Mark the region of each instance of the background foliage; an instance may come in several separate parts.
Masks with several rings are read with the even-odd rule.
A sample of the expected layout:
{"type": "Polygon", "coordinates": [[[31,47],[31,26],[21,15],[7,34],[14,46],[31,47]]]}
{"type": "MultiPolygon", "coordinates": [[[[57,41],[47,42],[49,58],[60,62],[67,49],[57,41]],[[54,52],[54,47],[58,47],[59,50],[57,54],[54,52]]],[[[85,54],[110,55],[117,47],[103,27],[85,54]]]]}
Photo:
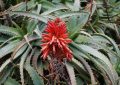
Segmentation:
{"type": "MultiPolygon", "coordinates": [[[[120,1],[118,0],[60,0],[0,0],[0,11],[1,9],[0,16],[0,84],[9,85],[120,85],[120,79],[119,81],[120,71],[120,49],[119,51],[120,43],[120,1]],[[71,61],[65,61],[63,62],[65,66],[65,71],[67,72],[64,76],[65,78],[62,78],[60,72],[58,72],[60,78],[52,80],[51,77],[52,74],[49,73],[49,67],[50,59],[42,60],[41,55],[41,46],[40,48],[41,40],[41,35],[45,27],[48,20],[52,20],[57,17],[63,19],[67,23],[67,27],[69,36],[73,41],[69,46],[73,53],[74,57],[71,61]],[[66,76],[69,80],[65,80],[66,76]]],[[[57,70],[59,71],[61,67],[58,64],[57,70]]]]}

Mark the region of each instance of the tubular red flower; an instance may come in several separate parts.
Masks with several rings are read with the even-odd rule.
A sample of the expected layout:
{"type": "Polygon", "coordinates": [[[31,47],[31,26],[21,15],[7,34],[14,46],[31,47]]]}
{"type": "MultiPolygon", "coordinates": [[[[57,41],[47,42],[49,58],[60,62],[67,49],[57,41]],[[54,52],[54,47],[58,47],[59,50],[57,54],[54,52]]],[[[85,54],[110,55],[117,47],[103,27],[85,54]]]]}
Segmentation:
{"type": "Polygon", "coordinates": [[[72,53],[70,49],[68,48],[68,44],[72,42],[72,40],[68,38],[68,35],[66,27],[66,23],[59,18],[57,18],[53,21],[48,21],[47,25],[45,29],[45,33],[42,34],[42,40],[40,40],[44,43],[42,45],[41,43],[42,50],[41,48],[42,54],[42,58],[45,59],[46,59],[49,54],[52,58],[58,58],[56,59],[62,60],[64,58],[68,58],[66,59],[71,60],[72,58],[72,53]]]}

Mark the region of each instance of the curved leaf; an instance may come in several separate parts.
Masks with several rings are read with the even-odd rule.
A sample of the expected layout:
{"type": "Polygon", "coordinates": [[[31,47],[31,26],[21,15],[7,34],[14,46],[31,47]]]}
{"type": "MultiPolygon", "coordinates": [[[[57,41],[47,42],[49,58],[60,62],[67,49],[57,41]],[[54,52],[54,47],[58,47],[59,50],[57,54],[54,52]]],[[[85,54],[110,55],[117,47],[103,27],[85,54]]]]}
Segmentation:
{"type": "Polygon", "coordinates": [[[13,15],[17,14],[16,15],[29,17],[35,19],[36,19],[45,23],[47,23],[47,21],[49,20],[44,17],[40,15],[34,13],[28,12],[17,11],[13,11],[13,12],[10,11],[5,14],[15,14],[13,15]]]}
{"type": "Polygon", "coordinates": [[[64,9],[69,9],[65,6],[63,5],[59,5],[53,8],[49,9],[41,14],[42,15],[47,15],[55,11],[61,10],[64,9]]]}
{"type": "MultiPolygon", "coordinates": [[[[10,64],[11,60],[11,58],[10,58],[4,62],[0,67],[0,74],[2,72],[5,67],[9,64],[10,64]]],[[[24,52],[27,47],[27,45],[26,45],[20,49],[16,54],[13,60],[19,57],[19,55],[20,55],[24,52]]]]}
{"type": "Polygon", "coordinates": [[[44,84],[41,77],[39,75],[35,70],[30,64],[30,60],[32,56],[29,56],[26,61],[25,66],[25,68],[29,74],[32,80],[34,85],[44,85],[44,84]]]}
{"type": "Polygon", "coordinates": [[[22,85],[24,85],[24,72],[23,74],[24,65],[25,61],[28,56],[28,54],[30,50],[29,46],[28,48],[25,52],[21,57],[20,64],[20,73],[21,81],[22,85]]]}
{"type": "Polygon", "coordinates": [[[67,67],[67,72],[68,72],[71,83],[71,85],[77,85],[76,82],[74,69],[69,63],[65,63],[66,69],[67,67]]]}
{"type": "Polygon", "coordinates": [[[19,35],[19,32],[17,32],[16,28],[5,26],[4,25],[0,25],[0,33],[2,33],[13,36],[14,35],[19,35]]]}
{"type": "Polygon", "coordinates": [[[18,82],[10,77],[5,81],[4,85],[20,85],[18,82]]]}
{"type": "Polygon", "coordinates": [[[17,40],[15,41],[14,41],[8,44],[1,48],[0,49],[0,59],[4,56],[12,52],[13,52],[13,51],[18,43],[20,41],[17,40]]]}

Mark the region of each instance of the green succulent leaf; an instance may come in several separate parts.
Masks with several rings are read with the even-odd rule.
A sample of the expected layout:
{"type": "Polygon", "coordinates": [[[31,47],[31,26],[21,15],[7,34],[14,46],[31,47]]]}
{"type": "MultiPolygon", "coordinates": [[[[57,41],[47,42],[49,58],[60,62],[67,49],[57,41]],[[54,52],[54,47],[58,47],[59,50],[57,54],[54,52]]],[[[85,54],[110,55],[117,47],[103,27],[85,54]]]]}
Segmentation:
{"type": "Polygon", "coordinates": [[[4,85],[20,85],[18,82],[10,77],[5,81],[4,85]]]}
{"type": "Polygon", "coordinates": [[[43,80],[36,71],[30,64],[30,60],[32,56],[29,56],[26,61],[25,66],[25,68],[29,74],[32,80],[34,85],[44,85],[43,80]]]}

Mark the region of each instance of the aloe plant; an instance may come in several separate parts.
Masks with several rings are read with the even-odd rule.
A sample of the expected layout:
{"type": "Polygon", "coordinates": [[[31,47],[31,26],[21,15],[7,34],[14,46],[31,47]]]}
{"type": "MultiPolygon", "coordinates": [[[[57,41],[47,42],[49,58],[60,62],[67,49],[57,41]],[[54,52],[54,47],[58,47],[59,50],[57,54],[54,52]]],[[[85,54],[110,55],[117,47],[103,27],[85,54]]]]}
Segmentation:
{"type": "MultiPolygon", "coordinates": [[[[0,25],[0,36],[1,34],[0,41],[0,84],[9,85],[67,85],[119,85],[119,81],[120,67],[119,69],[120,52],[117,40],[119,40],[119,24],[115,22],[110,22],[114,20],[117,22],[119,14],[119,6],[118,6],[120,2],[116,2],[111,0],[107,5],[111,5],[115,7],[107,7],[107,11],[102,7],[105,2],[101,0],[86,2],[85,0],[50,0],[33,0],[25,2],[21,2],[21,0],[17,0],[17,1],[13,3],[17,5],[15,5],[10,7],[4,11],[1,17],[8,15],[10,19],[10,23],[6,25],[5,20],[0,20],[1,24],[0,25]],[[41,44],[44,43],[40,41],[43,39],[42,35],[45,31],[46,25],[47,27],[48,21],[54,20],[55,18],[59,18],[66,23],[67,30],[69,37],[72,41],[68,46],[72,53],[72,58],[70,61],[65,58],[61,63],[57,60],[52,60],[49,56],[44,60],[42,57],[41,44]],[[55,64],[54,68],[58,73],[55,72],[51,73],[50,69],[51,61],[55,64]],[[115,32],[117,39],[112,35],[111,30],[115,32]],[[84,7],[81,6],[82,3],[86,3],[86,6],[84,7]]],[[[4,4],[6,6],[8,2],[12,4],[12,1],[5,1],[4,4]]]]}

